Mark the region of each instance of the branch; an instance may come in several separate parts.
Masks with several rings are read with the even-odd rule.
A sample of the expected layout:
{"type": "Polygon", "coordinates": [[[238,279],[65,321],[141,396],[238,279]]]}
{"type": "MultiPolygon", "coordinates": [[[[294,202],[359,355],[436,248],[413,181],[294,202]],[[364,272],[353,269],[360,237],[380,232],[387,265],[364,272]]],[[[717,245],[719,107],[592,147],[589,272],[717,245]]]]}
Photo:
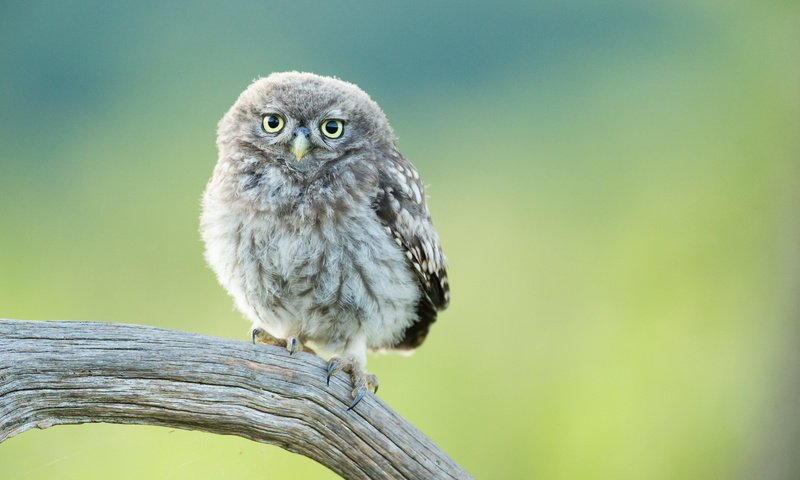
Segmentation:
{"type": "Polygon", "coordinates": [[[279,348],[144,326],[94,322],[38,322],[0,319],[0,442],[34,427],[43,429],[54,425],[102,422],[124,424],[146,424],[240,436],[255,441],[273,444],[314,459],[347,479],[386,478],[472,478],[418,430],[377,398],[369,395],[352,411],[346,411],[350,398],[350,379],[342,374],[332,378],[330,388],[325,383],[325,361],[309,353],[290,354],[279,348]]]}

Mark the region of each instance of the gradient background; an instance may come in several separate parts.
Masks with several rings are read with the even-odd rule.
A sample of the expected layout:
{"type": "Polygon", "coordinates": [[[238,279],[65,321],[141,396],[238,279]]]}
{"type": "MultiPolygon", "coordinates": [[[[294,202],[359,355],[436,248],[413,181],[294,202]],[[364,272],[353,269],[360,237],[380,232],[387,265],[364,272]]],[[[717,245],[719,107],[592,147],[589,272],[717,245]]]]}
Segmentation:
{"type": "MultiPolygon", "coordinates": [[[[398,135],[400,150],[417,165],[429,185],[430,205],[451,265],[452,303],[413,358],[372,356],[369,368],[381,377],[381,397],[429,436],[467,470],[479,478],[608,479],[797,478],[800,474],[800,359],[798,355],[800,207],[800,6],[797,2],[629,1],[361,2],[333,2],[104,2],[30,2],[0,5],[0,317],[28,319],[84,319],[147,324],[246,340],[248,327],[204,263],[198,231],[199,198],[216,159],[215,123],[252,79],[276,71],[296,69],[337,76],[360,85],[384,108],[398,135]]],[[[135,479],[336,478],[331,472],[300,456],[237,438],[150,427],[86,425],[27,432],[0,445],[3,479],[135,479]]]]}

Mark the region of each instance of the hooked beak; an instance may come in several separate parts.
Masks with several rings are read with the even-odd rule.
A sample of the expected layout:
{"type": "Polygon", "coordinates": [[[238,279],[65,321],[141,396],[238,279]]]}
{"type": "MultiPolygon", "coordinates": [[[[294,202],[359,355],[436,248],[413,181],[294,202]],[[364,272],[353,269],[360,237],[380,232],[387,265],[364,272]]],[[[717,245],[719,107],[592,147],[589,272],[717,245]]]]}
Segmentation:
{"type": "Polygon", "coordinates": [[[310,150],[312,146],[309,140],[311,133],[309,129],[304,127],[297,127],[292,133],[291,152],[298,161],[302,159],[310,150]]]}

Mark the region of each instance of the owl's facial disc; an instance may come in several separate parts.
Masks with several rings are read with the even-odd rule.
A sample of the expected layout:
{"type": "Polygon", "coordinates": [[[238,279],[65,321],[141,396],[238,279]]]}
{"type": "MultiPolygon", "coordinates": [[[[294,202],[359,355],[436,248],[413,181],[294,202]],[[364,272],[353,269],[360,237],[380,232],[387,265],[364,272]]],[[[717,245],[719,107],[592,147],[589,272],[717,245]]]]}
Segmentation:
{"type": "Polygon", "coordinates": [[[313,146],[309,141],[311,134],[309,129],[305,127],[296,127],[292,133],[292,138],[290,150],[298,162],[310,151],[313,146]]]}

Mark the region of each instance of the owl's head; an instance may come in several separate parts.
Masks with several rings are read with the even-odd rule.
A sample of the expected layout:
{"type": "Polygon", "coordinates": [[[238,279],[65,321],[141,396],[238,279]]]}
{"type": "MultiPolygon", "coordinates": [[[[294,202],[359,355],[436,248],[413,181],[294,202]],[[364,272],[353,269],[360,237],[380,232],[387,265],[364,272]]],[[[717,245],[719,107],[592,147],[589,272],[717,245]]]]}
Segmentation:
{"type": "Polygon", "coordinates": [[[218,144],[222,155],[240,152],[259,155],[267,162],[272,162],[296,171],[310,171],[327,162],[340,159],[343,155],[393,145],[394,135],[383,112],[369,96],[355,85],[336,79],[308,73],[287,72],[273,74],[255,81],[245,90],[219,123],[218,144]]]}

